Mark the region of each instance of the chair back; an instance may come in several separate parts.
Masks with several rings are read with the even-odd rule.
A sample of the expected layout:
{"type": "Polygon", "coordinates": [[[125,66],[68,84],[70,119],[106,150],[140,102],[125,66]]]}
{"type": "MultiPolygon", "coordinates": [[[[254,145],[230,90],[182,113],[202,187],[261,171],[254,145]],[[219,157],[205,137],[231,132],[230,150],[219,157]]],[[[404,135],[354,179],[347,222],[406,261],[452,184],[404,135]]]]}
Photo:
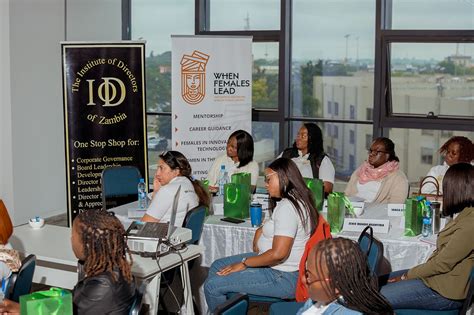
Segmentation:
{"type": "Polygon", "coordinates": [[[196,244],[198,243],[202,233],[205,218],[206,208],[203,204],[192,209],[187,212],[183,222],[183,227],[192,230],[192,238],[188,242],[188,244],[196,244]]]}
{"type": "Polygon", "coordinates": [[[470,282],[469,286],[468,293],[464,302],[460,314],[466,314],[468,309],[469,309],[473,301],[474,295],[474,266],[473,269],[471,271],[470,278],[470,282]]]}
{"type": "Polygon", "coordinates": [[[143,302],[143,298],[146,287],[146,282],[143,282],[139,287],[137,290],[136,295],[134,299],[131,307],[129,313],[129,315],[139,315],[143,302]]]}
{"type": "Polygon", "coordinates": [[[383,260],[383,243],[376,239],[373,235],[373,231],[372,227],[368,226],[361,232],[358,241],[359,245],[363,253],[367,254],[367,259],[369,267],[373,274],[380,275],[378,272],[383,260]]]}
{"type": "Polygon", "coordinates": [[[247,295],[241,294],[237,294],[222,304],[217,307],[214,313],[216,315],[246,315],[248,310],[249,302],[247,295]]]}
{"type": "Polygon", "coordinates": [[[20,296],[30,293],[35,268],[36,264],[36,255],[30,255],[22,261],[22,265],[17,274],[10,279],[9,287],[12,288],[9,295],[9,299],[16,302],[20,302],[19,301],[20,296]]]}
{"type": "Polygon", "coordinates": [[[138,192],[137,189],[138,184],[141,177],[141,174],[137,167],[133,166],[121,166],[117,167],[112,167],[104,169],[101,176],[102,192],[102,196],[103,210],[106,210],[106,202],[107,198],[113,197],[117,197],[136,196],[138,192]]]}

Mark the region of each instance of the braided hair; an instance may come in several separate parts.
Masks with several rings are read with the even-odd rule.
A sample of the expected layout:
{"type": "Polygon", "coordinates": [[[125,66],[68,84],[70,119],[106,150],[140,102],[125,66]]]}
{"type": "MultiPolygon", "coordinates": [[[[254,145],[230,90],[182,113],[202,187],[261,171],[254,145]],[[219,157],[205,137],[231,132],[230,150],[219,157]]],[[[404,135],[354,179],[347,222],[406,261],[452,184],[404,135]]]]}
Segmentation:
{"type": "Polygon", "coordinates": [[[317,265],[315,273],[319,278],[323,279],[327,276],[321,274],[323,264],[327,265],[328,274],[330,279],[322,282],[324,290],[330,295],[336,295],[336,290],[343,298],[338,298],[338,302],[344,306],[357,311],[367,314],[393,314],[392,308],[388,301],[379,293],[377,279],[372,275],[367,262],[366,255],[362,253],[358,244],[351,240],[343,238],[321,240],[316,246],[314,251],[317,265]]]}
{"type": "Polygon", "coordinates": [[[128,247],[124,228],[120,221],[116,218],[113,212],[91,209],[78,215],[74,221],[74,224],[78,224],[83,246],[85,260],[84,265],[84,270],[87,277],[92,277],[107,271],[111,276],[113,281],[117,281],[118,277],[114,271],[119,271],[121,276],[129,283],[132,281],[131,266],[133,260],[128,247]],[[127,254],[130,262],[127,261],[127,254]]]}

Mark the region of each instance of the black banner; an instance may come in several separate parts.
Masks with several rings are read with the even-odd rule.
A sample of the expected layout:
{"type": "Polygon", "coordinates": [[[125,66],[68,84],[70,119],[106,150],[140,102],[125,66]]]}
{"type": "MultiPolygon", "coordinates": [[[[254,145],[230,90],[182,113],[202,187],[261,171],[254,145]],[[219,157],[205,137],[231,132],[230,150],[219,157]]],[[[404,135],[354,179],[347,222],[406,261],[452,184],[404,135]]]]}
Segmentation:
{"type": "Polygon", "coordinates": [[[105,167],[131,165],[138,167],[148,187],[148,174],[146,140],[145,81],[144,59],[145,47],[143,42],[101,43],[66,43],[62,44],[65,135],[68,219],[70,227],[76,215],[85,210],[102,208],[101,185],[101,173],[105,167]]]}

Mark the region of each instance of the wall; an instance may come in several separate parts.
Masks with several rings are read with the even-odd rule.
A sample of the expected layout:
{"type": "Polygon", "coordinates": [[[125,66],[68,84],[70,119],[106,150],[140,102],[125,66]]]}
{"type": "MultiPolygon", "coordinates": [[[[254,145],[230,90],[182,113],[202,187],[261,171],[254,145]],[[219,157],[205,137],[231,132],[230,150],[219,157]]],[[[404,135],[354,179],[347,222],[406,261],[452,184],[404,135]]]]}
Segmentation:
{"type": "Polygon", "coordinates": [[[104,0],[100,1],[82,0],[12,0],[8,1],[0,0],[2,10],[1,16],[2,57],[0,62],[2,66],[1,77],[2,94],[1,121],[11,122],[11,131],[2,123],[0,134],[2,149],[0,164],[1,185],[0,192],[10,198],[8,207],[15,225],[25,223],[31,217],[37,215],[45,217],[66,212],[66,192],[64,150],[64,133],[60,42],[66,40],[119,40],[121,35],[121,0],[104,0]],[[10,52],[10,60],[3,58],[5,50],[10,52]],[[12,152],[11,157],[3,152],[12,152]],[[3,70],[9,67],[9,74],[3,70]],[[8,145],[5,150],[2,145],[8,145]],[[10,171],[13,176],[8,177],[10,171]],[[11,149],[7,148],[10,142],[11,149]]]}

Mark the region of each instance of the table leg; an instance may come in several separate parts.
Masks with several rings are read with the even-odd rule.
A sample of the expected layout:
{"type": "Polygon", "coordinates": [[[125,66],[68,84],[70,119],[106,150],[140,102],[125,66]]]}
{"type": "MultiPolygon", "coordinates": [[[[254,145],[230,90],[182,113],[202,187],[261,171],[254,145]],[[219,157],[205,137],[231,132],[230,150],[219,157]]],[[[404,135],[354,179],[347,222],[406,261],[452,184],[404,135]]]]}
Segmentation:
{"type": "Polygon", "coordinates": [[[188,261],[186,261],[180,266],[183,286],[183,291],[185,301],[185,305],[184,306],[186,310],[185,314],[193,315],[194,314],[193,303],[193,299],[192,295],[190,278],[188,265],[188,261]]]}
{"type": "MultiPolygon", "coordinates": [[[[160,287],[161,273],[158,273],[155,277],[151,278],[151,281],[147,284],[146,289],[144,295],[144,303],[149,304],[149,314],[158,314],[159,300],[159,293],[160,287]]],[[[147,280],[142,280],[145,281],[147,280]]]]}

